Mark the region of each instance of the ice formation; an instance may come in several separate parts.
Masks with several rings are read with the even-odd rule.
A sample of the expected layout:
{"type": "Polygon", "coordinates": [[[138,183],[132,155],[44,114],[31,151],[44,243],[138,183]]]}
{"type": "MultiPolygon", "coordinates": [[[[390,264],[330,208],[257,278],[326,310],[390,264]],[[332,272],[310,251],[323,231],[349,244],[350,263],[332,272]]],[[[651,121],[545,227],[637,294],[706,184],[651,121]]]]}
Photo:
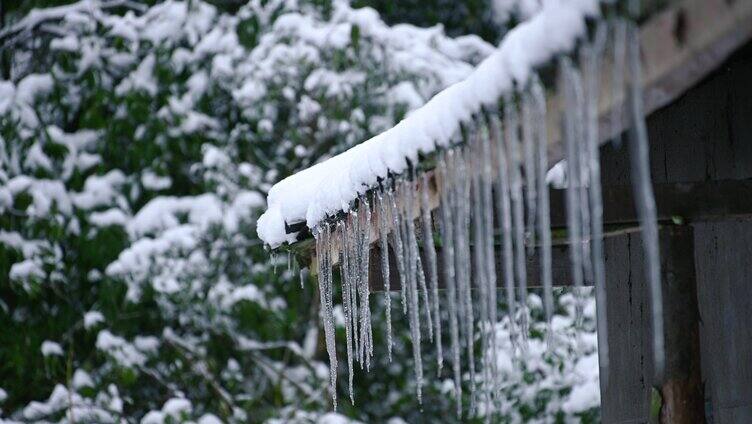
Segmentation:
{"type": "MultiPolygon", "coordinates": [[[[608,367],[601,193],[598,148],[601,139],[599,131],[600,62],[607,50],[625,57],[613,59],[628,64],[630,113],[634,126],[630,149],[634,170],[634,185],[646,241],[646,261],[654,310],[660,318],[660,276],[654,202],[649,184],[645,130],[641,108],[637,35],[634,25],[596,19],[589,36],[585,35],[585,17],[596,17],[598,1],[576,0],[546,3],[540,13],[510,32],[498,50],[466,80],[447,89],[392,129],[340,155],[280,182],[269,192],[268,209],[259,222],[259,235],[272,247],[295,240],[298,234],[285,232],[286,224],[306,221],[315,238],[323,326],[330,363],[330,387],[336,408],[337,363],[333,319],[333,267],[339,266],[345,327],[349,395],[353,402],[353,364],[369,370],[373,353],[370,277],[378,274],[384,282],[387,341],[390,361],[392,353],[391,281],[399,281],[403,313],[409,326],[417,395],[420,402],[424,382],[422,344],[434,344],[440,371],[444,361],[443,335],[448,335],[446,359],[450,364],[458,415],[462,411],[463,393],[469,393],[470,410],[490,414],[497,409],[498,362],[490,354],[500,345],[510,346],[511,354],[528,349],[529,322],[528,297],[528,257],[537,255],[549,337],[553,312],[551,235],[547,181],[550,115],[558,119],[556,138],[565,146],[566,176],[567,235],[575,296],[575,320],[581,319],[584,305],[577,294],[586,282],[594,282],[596,295],[600,374],[608,367]],[[556,111],[549,110],[546,91],[535,67],[553,59],[558,63],[555,91],[561,103],[556,111]],[[503,298],[510,341],[497,339],[498,308],[503,298]],[[429,167],[419,167],[418,154],[436,152],[429,167]],[[611,50],[606,48],[607,40],[614,41],[611,50]],[[496,296],[500,286],[505,296],[496,296]]],[[[662,362],[662,323],[658,317],[653,323],[657,336],[654,345],[658,371],[662,362]]],[[[614,73],[619,77],[613,90],[624,90],[624,73],[614,73]]]]}

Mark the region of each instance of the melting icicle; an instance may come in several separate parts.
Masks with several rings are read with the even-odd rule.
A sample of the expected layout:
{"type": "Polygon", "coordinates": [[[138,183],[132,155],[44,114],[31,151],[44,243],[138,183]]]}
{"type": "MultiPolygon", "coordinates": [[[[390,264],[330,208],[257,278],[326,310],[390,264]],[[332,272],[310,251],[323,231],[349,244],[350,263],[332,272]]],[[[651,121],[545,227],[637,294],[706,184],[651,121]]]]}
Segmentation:
{"type": "Polygon", "coordinates": [[[431,224],[431,208],[429,194],[429,181],[428,174],[423,173],[420,187],[421,209],[421,222],[423,238],[423,248],[427,263],[427,268],[429,276],[430,302],[435,324],[434,330],[438,371],[440,374],[443,364],[443,357],[441,331],[440,302],[439,301],[438,280],[437,261],[431,224]]]}
{"type": "Polygon", "coordinates": [[[657,216],[649,166],[648,138],[642,101],[642,91],[640,53],[640,46],[638,30],[631,24],[628,30],[627,56],[630,81],[630,101],[631,117],[633,121],[629,143],[632,182],[637,208],[638,215],[641,223],[646,275],[650,289],[655,382],[662,382],[665,363],[664,350],[663,311],[660,262],[658,238],[657,216]]]}
{"type": "Polygon", "coordinates": [[[572,276],[575,289],[575,320],[578,328],[582,321],[581,290],[583,283],[583,268],[581,226],[581,210],[579,201],[580,173],[579,158],[577,143],[576,121],[578,117],[579,102],[574,87],[573,74],[573,66],[568,58],[563,58],[560,63],[560,75],[564,100],[563,133],[565,145],[567,169],[566,203],[567,215],[567,229],[570,252],[570,260],[572,264],[572,276]]]}
{"type": "Polygon", "coordinates": [[[551,238],[550,226],[549,197],[548,187],[545,178],[548,170],[546,112],[546,101],[544,89],[536,74],[532,80],[531,96],[534,107],[535,136],[537,148],[537,181],[539,197],[538,202],[538,232],[540,241],[541,279],[544,291],[544,305],[548,330],[549,349],[551,346],[552,334],[551,321],[553,314],[553,296],[551,238]]]}
{"type": "Polygon", "coordinates": [[[299,277],[300,285],[301,289],[304,289],[304,284],[307,276],[308,270],[307,268],[301,268],[299,271],[299,277]]]}
{"type": "MultiPolygon", "coordinates": [[[[482,191],[481,185],[482,155],[478,133],[473,128],[469,137],[468,149],[471,189],[470,193],[471,197],[470,202],[472,206],[472,248],[475,284],[480,297],[479,308],[479,317],[481,341],[481,367],[483,381],[487,383],[490,379],[488,373],[490,369],[487,352],[488,346],[488,331],[485,331],[488,318],[487,287],[485,270],[486,266],[485,261],[486,248],[484,234],[484,219],[482,191]]],[[[481,390],[483,403],[488,407],[489,401],[487,390],[481,390]]]]}
{"type": "Polygon", "coordinates": [[[418,254],[417,240],[415,234],[414,222],[412,218],[412,214],[414,210],[414,190],[412,181],[403,181],[401,185],[404,198],[405,199],[403,212],[405,213],[404,220],[406,223],[406,259],[407,279],[408,287],[407,291],[408,311],[408,321],[411,334],[416,381],[417,399],[420,404],[422,401],[422,395],[423,375],[421,349],[421,337],[419,317],[419,300],[417,276],[418,254]]]}
{"type": "Polygon", "coordinates": [[[385,302],[385,310],[388,355],[389,363],[392,359],[392,339],[391,316],[391,307],[390,276],[388,242],[388,226],[389,228],[388,213],[389,209],[385,202],[389,202],[390,194],[384,194],[383,191],[377,194],[379,226],[379,238],[381,254],[381,263],[382,277],[384,282],[385,302]]]}
{"type": "Polygon", "coordinates": [[[325,333],[326,346],[330,363],[330,391],[335,411],[337,407],[336,385],[337,377],[337,359],[336,354],[332,291],[332,272],[330,258],[331,251],[330,234],[330,228],[325,223],[323,228],[319,228],[313,233],[316,237],[316,249],[318,261],[320,299],[321,307],[321,318],[325,333]]]}
{"type": "Polygon", "coordinates": [[[513,231],[514,261],[515,276],[517,280],[520,300],[520,335],[524,347],[527,343],[529,322],[527,304],[526,253],[524,243],[524,209],[522,191],[522,179],[520,172],[519,140],[518,136],[519,124],[516,106],[511,98],[506,98],[504,106],[506,143],[508,155],[509,177],[513,231]]]}
{"type": "Polygon", "coordinates": [[[467,351],[470,385],[471,411],[474,407],[475,391],[474,325],[473,309],[470,284],[471,264],[469,240],[470,216],[470,180],[468,176],[468,165],[467,152],[463,148],[455,156],[455,172],[456,182],[455,189],[456,195],[454,204],[455,214],[455,227],[454,232],[456,247],[455,252],[458,295],[461,326],[464,330],[465,342],[467,351]]]}
{"type": "Polygon", "coordinates": [[[370,247],[370,234],[371,218],[370,205],[365,197],[361,197],[359,202],[360,206],[360,222],[359,227],[360,237],[359,250],[360,266],[358,271],[359,291],[360,301],[361,347],[362,351],[361,355],[365,360],[366,369],[370,371],[370,359],[373,353],[372,344],[371,316],[369,296],[370,292],[368,275],[369,269],[370,247]]]}
{"type": "Polygon", "coordinates": [[[612,74],[611,95],[613,104],[611,114],[611,129],[615,146],[620,147],[622,138],[620,128],[622,128],[624,111],[623,102],[625,101],[623,92],[624,90],[624,74],[626,50],[626,21],[618,19],[613,22],[613,61],[612,74]]]}
{"type": "Polygon", "coordinates": [[[533,113],[533,105],[529,97],[529,95],[525,94],[522,103],[522,139],[524,158],[523,166],[525,182],[526,208],[526,223],[528,231],[527,244],[527,252],[530,257],[535,253],[535,227],[537,204],[537,196],[536,147],[534,129],[535,123],[533,113]]]}
{"type": "Polygon", "coordinates": [[[342,304],[345,317],[346,349],[348,372],[348,386],[351,403],[354,403],[353,378],[353,343],[352,324],[353,320],[351,306],[350,302],[352,289],[350,276],[347,274],[348,266],[347,239],[346,226],[344,222],[338,221],[336,228],[339,233],[341,246],[340,253],[341,284],[342,288],[342,304]]]}
{"type": "Polygon", "coordinates": [[[406,270],[404,245],[403,241],[404,235],[402,215],[400,212],[402,205],[401,191],[398,184],[391,197],[391,212],[393,220],[393,242],[396,252],[397,261],[403,314],[407,315],[406,290],[406,270]],[[398,206],[397,202],[401,203],[398,206]]]}
{"type": "Polygon", "coordinates": [[[517,332],[516,327],[516,304],[514,286],[514,268],[511,223],[511,212],[509,178],[509,174],[506,151],[501,130],[501,124],[496,116],[491,115],[490,128],[492,138],[496,146],[498,169],[496,196],[498,220],[501,228],[502,244],[503,274],[507,305],[511,340],[513,349],[516,345],[517,332]]]}
{"type": "MultiPolygon", "coordinates": [[[[431,307],[424,269],[420,254],[416,254],[416,273],[418,284],[424,304],[426,323],[430,341],[433,341],[433,328],[431,311],[431,307]]],[[[417,250],[417,243],[416,248],[417,250]]]]}
{"type": "Polygon", "coordinates": [[[603,246],[603,213],[600,172],[598,120],[599,80],[600,57],[605,43],[605,25],[598,25],[593,45],[583,50],[585,106],[585,118],[589,176],[589,191],[592,244],[591,246],[593,278],[596,295],[596,314],[600,378],[602,386],[606,387],[607,383],[609,360],[609,349],[607,327],[605,273],[603,246]]]}
{"type": "Polygon", "coordinates": [[[446,155],[442,154],[438,163],[437,170],[440,183],[439,189],[441,204],[439,210],[440,214],[439,227],[442,243],[442,258],[444,279],[446,283],[446,294],[447,300],[453,375],[454,379],[454,393],[457,410],[457,417],[461,416],[462,399],[459,326],[458,319],[458,307],[456,283],[454,230],[453,205],[454,190],[452,186],[455,181],[452,166],[453,151],[449,151],[446,155]]]}

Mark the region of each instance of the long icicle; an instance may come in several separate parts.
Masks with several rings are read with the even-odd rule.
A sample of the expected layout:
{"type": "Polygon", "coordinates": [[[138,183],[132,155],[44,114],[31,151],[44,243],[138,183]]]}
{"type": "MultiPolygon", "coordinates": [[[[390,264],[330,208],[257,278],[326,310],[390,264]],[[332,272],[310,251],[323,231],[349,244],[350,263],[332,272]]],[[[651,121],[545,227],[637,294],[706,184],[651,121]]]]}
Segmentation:
{"type": "Polygon", "coordinates": [[[522,178],[520,174],[519,137],[518,135],[519,123],[517,112],[517,107],[514,103],[512,98],[508,96],[505,100],[504,110],[506,143],[509,171],[509,183],[510,187],[514,254],[514,266],[520,300],[519,304],[520,312],[520,333],[523,348],[526,347],[528,335],[529,315],[527,307],[526,252],[524,244],[524,208],[522,192],[522,178]]]}
{"type": "Polygon", "coordinates": [[[316,246],[318,262],[320,299],[322,324],[324,328],[326,345],[330,363],[329,371],[330,375],[330,385],[329,389],[332,397],[333,407],[336,411],[337,405],[336,385],[337,379],[337,358],[336,354],[332,291],[332,272],[330,260],[331,249],[330,234],[330,227],[325,224],[314,232],[316,239],[316,246]]]}
{"type": "Polygon", "coordinates": [[[502,256],[503,274],[509,323],[510,339],[514,351],[517,343],[516,314],[516,297],[514,287],[514,267],[511,222],[511,210],[509,188],[509,174],[506,150],[504,146],[503,136],[499,119],[493,113],[490,117],[490,125],[491,135],[496,147],[498,167],[498,174],[496,192],[497,213],[500,226],[502,241],[502,256]]]}
{"type": "Polygon", "coordinates": [[[600,59],[604,48],[606,35],[606,28],[604,24],[598,24],[592,45],[583,49],[585,101],[585,113],[586,133],[589,168],[589,189],[591,229],[592,240],[591,247],[593,276],[596,298],[596,316],[600,378],[602,388],[608,386],[609,352],[607,321],[607,294],[605,284],[605,269],[603,247],[603,211],[600,174],[599,144],[600,138],[598,132],[598,103],[600,91],[599,80],[600,59]]]}
{"type": "Polygon", "coordinates": [[[544,304],[547,326],[547,336],[550,349],[553,334],[551,324],[554,306],[553,301],[552,260],[551,232],[550,228],[549,195],[548,186],[546,182],[546,174],[548,170],[548,159],[547,150],[548,146],[547,133],[546,101],[544,89],[537,75],[532,78],[531,89],[532,101],[534,105],[534,114],[537,161],[536,170],[538,174],[537,179],[539,197],[538,202],[538,232],[540,241],[541,279],[544,292],[544,304]]]}
{"type": "Polygon", "coordinates": [[[351,403],[354,404],[353,375],[353,355],[352,314],[349,300],[351,297],[351,278],[347,275],[348,261],[346,245],[347,241],[346,225],[342,220],[336,223],[336,229],[340,236],[341,247],[340,252],[340,260],[342,295],[342,304],[345,317],[346,349],[348,372],[348,386],[351,403]]]}
{"type": "Polygon", "coordinates": [[[405,199],[403,213],[405,213],[406,231],[407,235],[406,242],[407,261],[406,262],[408,272],[407,279],[409,287],[407,292],[409,325],[411,334],[411,340],[413,348],[413,355],[415,371],[417,398],[419,403],[422,403],[422,395],[423,375],[421,349],[421,335],[419,317],[419,299],[417,277],[418,251],[413,218],[414,204],[413,202],[414,194],[413,180],[402,181],[403,195],[405,199]]]}
{"type": "MultiPolygon", "coordinates": [[[[472,206],[472,248],[475,286],[479,295],[479,318],[481,342],[481,367],[483,382],[488,382],[490,369],[487,352],[488,346],[488,333],[485,329],[488,316],[487,290],[485,268],[485,253],[486,248],[483,231],[484,219],[481,181],[482,165],[481,148],[478,131],[473,128],[469,137],[468,149],[469,155],[471,178],[471,197],[470,202],[472,206]]],[[[483,404],[488,407],[490,403],[489,394],[484,383],[481,387],[483,404]]]]}
{"type": "Polygon", "coordinates": [[[453,232],[453,188],[454,178],[452,166],[452,160],[453,150],[445,154],[441,153],[437,168],[440,185],[439,189],[441,204],[439,209],[440,217],[440,230],[442,245],[442,258],[444,279],[446,283],[446,293],[448,309],[448,318],[450,330],[450,339],[454,385],[454,392],[457,416],[461,416],[462,397],[461,374],[461,359],[456,282],[455,255],[455,244],[453,232]]]}
{"type": "Polygon", "coordinates": [[[481,173],[483,210],[483,234],[485,254],[485,266],[483,270],[485,277],[487,299],[480,299],[487,302],[487,327],[484,331],[488,333],[490,341],[489,351],[485,353],[490,356],[487,361],[491,367],[489,371],[491,380],[486,382],[489,395],[489,418],[494,409],[493,397],[495,397],[496,389],[495,385],[498,380],[498,372],[497,361],[494,359],[498,348],[495,327],[497,320],[497,300],[496,261],[494,245],[494,219],[493,182],[495,173],[493,168],[491,143],[489,131],[485,121],[480,118],[479,123],[481,150],[481,173]]]}
{"type": "Polygon", "coordinates": [[[362,196],[359,201],[360,219],[360,243],[358,247],[360,252],[360,265],[359,269],[360,305],[361,334],[363,354],[365,360],[366,370],[370,370],[370,359],[373,353],[372,344],[371,316],[370,307],[370,292],[368,275],[369,271],[370,247],[370,235],[371,217],[370,206],[365,196],[362,196]]]}
{"type": "Polygon", "coordinates": [[[391,302],[390,271],[388,241],[389,231],[389,218],[388,214],[391,209],[387,204],[390,200],[391,195],[382,191],[377,193],[379,221],[379,239],[381,254],[381,263],[382,277],[384,282],[385,314],[387,339],[388,361],[392,362],[392,334],[391,311],[391,302]]]}
{"type": "Polygon", "coordinates": [[[421,220],[423,239],[423,244],[429,276],[430,302],[434,320],[434,340],[436,348],[438,373],[440,373],[443,365],[443,354],[442,347],[440,307],[438,285],[438,275],[436,254],[431,223],[431,209],[429,193],[429,178],[427,173],[423,173],[420,187],[421,209],[421,220]]]}
{"type": "Polygon", "coordinates": [[[577,135],[574,121],[577,117],[572,115],[578,106],[571,76],[573,66],[567,57],[560,60],[560,91],[564,97],[563,132],[565,145],[567,169],[566,204],[567,216],[567,228],[573,284],[575,288],[575,320],[577,328],[581,325],[582,317],[581,297],[583,282],[583,267],[581,229],[581,219],[578,193],[580,182],[580,175],[579,158],[576,139],[577,135]]]}
{"type": "Polygon", "coordinates": [[[465,331],[466,344],[470,382],[470,390],[471,410],[474,410],[476,381],[475,374],[474,335],[474,317],[470,285],[471,265],[469,239],[470,217],[470,180],[468,176],[468,153],[463,148],[456,157],[458,176],[456,209],[459,213],[456,222],[455,235],[458,241],[458,248],[457,252],[460,258],[459,267],[463,271],[459,274],[460,288],[459,293],[461,297],[464,314],[461,318],[465,331]]]}
{"type": "Polygon", "coordinates": [[[660,383],[663,379],[665,365],[663,309],[657,219],[655,201],[651,183],[647,128],[645,122],[642,100],[642,92],[639,30],[630,23],[628,30],[627,54],[630,79],[630,101],[631,117],[633,121],[629,143],[632,183],[639,217],[641,223],[646,275],[650,290],[655,383],[660,383]]]}

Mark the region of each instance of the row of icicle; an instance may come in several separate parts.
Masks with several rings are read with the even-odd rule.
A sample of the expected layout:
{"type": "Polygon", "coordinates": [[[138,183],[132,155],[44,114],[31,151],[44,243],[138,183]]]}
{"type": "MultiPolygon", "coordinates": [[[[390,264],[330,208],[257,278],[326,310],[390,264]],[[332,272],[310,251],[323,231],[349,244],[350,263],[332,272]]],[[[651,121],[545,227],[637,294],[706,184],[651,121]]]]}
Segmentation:
{"type": "MultiPolygon", "coordinates": [[[[514,351],[525,350],[530,326],[527,305],[527,256],[538,254],[549,345],[552,341],[550,324],[553,312],[551,237],[547,175],[549,169],[546,96],[540,80],[535,75],[516,97],[505,98],[500,116],[486,110],[464,127],[464,143],[440,152],[434,170],[394,177],[367,196],[363,195],[342,220],[320,224],[315,230],[322,321],[330,363],[330,391],[336,408],[337,365],[332,271],[334,260],[339,264],[345,329],[349,395],[353,403],[353,365],[355,361],[368,370],[373,353],[373,337],[369,299],[369,275],[372,246],[384,253],[391,250],[397,269],[390,269],[389,254],[380,254],[379,266],[384,285],[388,359],[392,361],[392,309],[390,278],[395,272],[400,284],[401,310],[408,319],[418,400],[423,386],[422,341],[427,339],[435,345],[439,373],[447,356],[451,365],[458,416],[461,412],[462,380],[466,375],[473,409],[481,401],[487,414],[497,410],[499,372],[492,354],[499,344],[494,329],[499,317],[497,287],[502,288],[514,351]],[[479,338],[481,345],[480,368],[476,370],[474,344],[479,338]],[[443,334],[442,313],[448,318],[448,334],[443,334]],[[464,374],[461,364],[463,355],[468,366],[464,374]],[[434,231],[438,232],[440,243],[434,244],[434,231]],[[449,352],[442,351],[447,337],[449,352]],[[379,239],[372,245],[372,235],[379,239]]],[[[557,87],[561,99],[560,136],[565,149],[567,182],[566,195],[568,244],[570,253],[572,284],[578,288],[591,281],[596,290],[598,347],[601,380],[608,375],[608,352],[599,155],[598,108],[601,63],[610,28],[613,55],[612,98],[619,98],[629,76],[626,105],[632,122],[630,150],[638,212],[642,222],[648,281],[651,285],[656,373],[659,377],[663,365],[660,278],[655,211],[647,162],[647,140],[641,102],[639,44],[636,28],[623,20],[611,24],[599,23],[591,41],[580,47],[578,65],[567,57],[559,59],[557,87]]],[[[612,108],[612,124],[623,120],[624,107],[612,108]]],[[[576,324],[582,324],[582,299],[576,295],[576,324]]]]}

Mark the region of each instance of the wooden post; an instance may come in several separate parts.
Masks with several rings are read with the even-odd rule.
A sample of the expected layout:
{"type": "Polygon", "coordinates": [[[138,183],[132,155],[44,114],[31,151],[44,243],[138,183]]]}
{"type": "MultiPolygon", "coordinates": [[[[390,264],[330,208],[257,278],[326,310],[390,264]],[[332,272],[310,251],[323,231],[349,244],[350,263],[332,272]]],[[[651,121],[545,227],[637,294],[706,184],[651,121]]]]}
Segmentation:
{"type": "Polygon", "coordinates": [[[664,228],[661,232],[662,263],[666,358],[666,367],[665,380],[661,386],[662,407],[660,413],[660,423],[695,424],[705,422],[704,401],[701,372],[699,329],[699,314],[694,256],[694,234],[691,226],[672,226],[664,228]]]}

